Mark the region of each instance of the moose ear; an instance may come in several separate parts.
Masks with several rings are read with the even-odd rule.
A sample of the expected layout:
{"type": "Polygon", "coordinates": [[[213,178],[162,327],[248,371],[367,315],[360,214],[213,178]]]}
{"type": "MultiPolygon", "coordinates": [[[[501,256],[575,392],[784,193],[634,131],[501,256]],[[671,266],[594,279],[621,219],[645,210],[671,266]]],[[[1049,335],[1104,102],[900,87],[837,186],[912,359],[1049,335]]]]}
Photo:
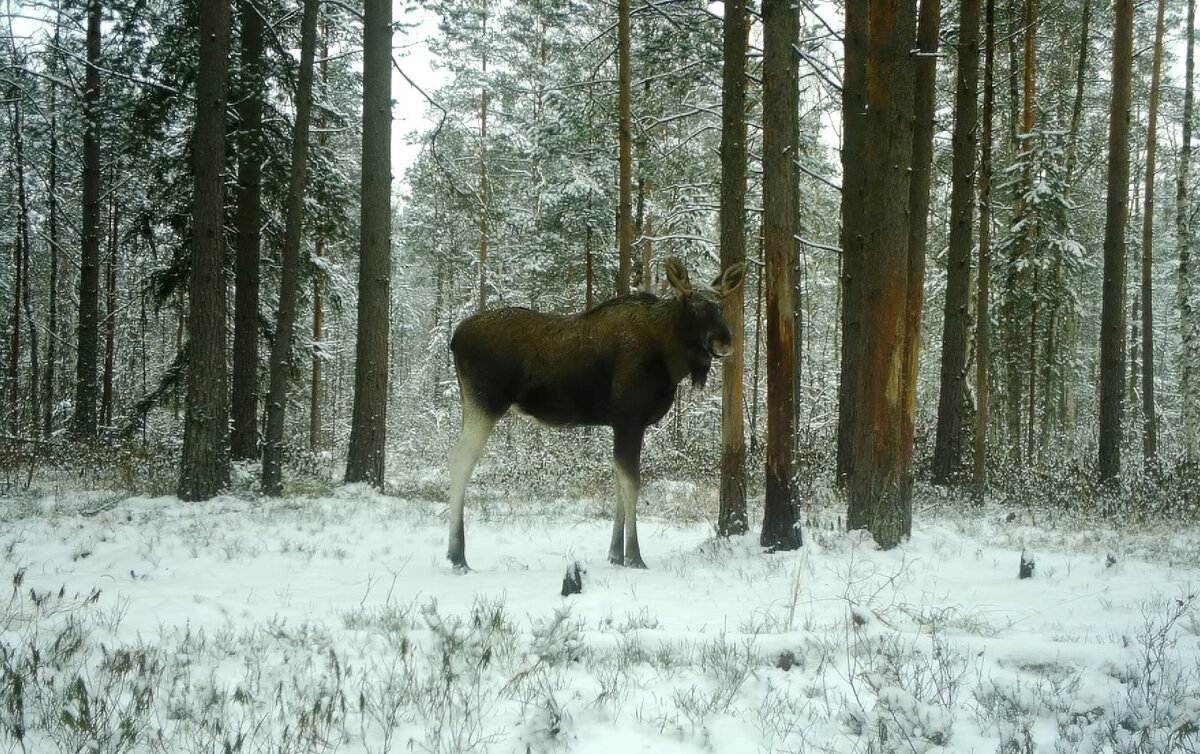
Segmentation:
{"type": "Polygon", "coordinates": [[[727,295],[737,289],[743,283],[745,265],[739,262],[725,269],[713,282],[712,287],[722,296],[727,295]]]}
{"type": "Polygon", "coordinates": [[[682,262],[675,258],[670,258],[666,264],[666,272],[669,284],[679,297],[684,298],[690,296],[693,292],[689,282],[687,271],[682,262]]]}

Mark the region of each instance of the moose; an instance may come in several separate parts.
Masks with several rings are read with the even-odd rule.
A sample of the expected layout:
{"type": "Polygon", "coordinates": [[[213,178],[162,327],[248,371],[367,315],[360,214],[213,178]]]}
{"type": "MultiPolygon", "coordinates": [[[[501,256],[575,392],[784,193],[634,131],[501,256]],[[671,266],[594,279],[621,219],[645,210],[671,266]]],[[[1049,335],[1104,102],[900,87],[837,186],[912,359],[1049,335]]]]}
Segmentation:
{"type": "Polygon", "coordinates": [[[677,385],[687,376],[697,388],[705,384],[713,360],[730,354],[733,337],[723,313],[723,298],[742,284],[744,266],[739,263],[726,268],[708,288],[692,288],[685,266],[675,258],[666,263],[666,276],[673,294],[662,298],[644,291],[615,297],[580,315],[545,314],[518,306],[477,313],[458,324],[450,343],[458,378],[462,413],[461,434],[450,456],[450,502],[448,559],[457,572],[469,571],[465,556],[464,497],[471,474],[496,423],[511,409],[552,427],[599,425],[613,428],[616,492],[609,562],[618,565],[645,569],[638,542],[635,512],[640,483],[640,457],[645,430],[665,417],[674,400],[677,385]]]}

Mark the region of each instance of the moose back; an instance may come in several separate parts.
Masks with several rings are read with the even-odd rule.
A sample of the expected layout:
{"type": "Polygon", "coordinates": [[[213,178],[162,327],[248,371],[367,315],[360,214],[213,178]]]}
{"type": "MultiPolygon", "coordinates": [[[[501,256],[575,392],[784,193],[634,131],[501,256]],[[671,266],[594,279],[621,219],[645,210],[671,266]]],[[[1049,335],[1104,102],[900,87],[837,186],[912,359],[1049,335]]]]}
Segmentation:
{"type": "Polygon", "coordinates": [[[704,386],[713,361],[732,351],[732,335],[723,313],[723,297],[741,285],[744,267],[740,263],[727,268],[709,288],[692,288],[684,264],[671,258],[665,268],[672,295],[662,298],[643,292],[616,297],[581,315],[557,315],[513,307],[479,313],[461,322],[450,341],[460,389],[463,428],[450,458],[450,523],[448,557],[456,570],[467,571],[463,514],[465,492],[473,470],[497,421],[512,409],[551,426],[606,425],[613,428],[616,496],[609,560],[616,565],[645,568],[637,539],[636,506],[640,483],[640,456],[645,429],[663,418],[674,400],[677,385],[688,376],[696,386],[704,386]]]}

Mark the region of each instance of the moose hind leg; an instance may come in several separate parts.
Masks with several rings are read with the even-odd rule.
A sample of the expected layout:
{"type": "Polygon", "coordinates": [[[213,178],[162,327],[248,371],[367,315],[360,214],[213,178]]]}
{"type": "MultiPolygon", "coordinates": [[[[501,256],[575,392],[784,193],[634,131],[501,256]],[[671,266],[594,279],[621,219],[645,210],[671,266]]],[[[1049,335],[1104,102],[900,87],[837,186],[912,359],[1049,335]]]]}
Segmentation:
{"type": "Polygon", "coordinates": [[[636,522],[636,508],[640,487],[640,452],[642,443],[643,429],[622,431],[618,429],[614,431],[614,463],[616,482],[616,503],[614,509],[614,524],[609,557],[611,563],[645,570],[646,566],[640,553],[636,522]]]}
{"type": "Polygon", "coordinates": [[[449,543],[447,556],[455,570],[465,571],[469,570],[465,557],[465,544],[464,513],[465,492],[474,468],[482,453],[488,438],[498,419],[490,415],[469,399],[464,398],[463,403],[462,427],[459,438],[451,454],[449,463],[450,487],[449,543]]]}

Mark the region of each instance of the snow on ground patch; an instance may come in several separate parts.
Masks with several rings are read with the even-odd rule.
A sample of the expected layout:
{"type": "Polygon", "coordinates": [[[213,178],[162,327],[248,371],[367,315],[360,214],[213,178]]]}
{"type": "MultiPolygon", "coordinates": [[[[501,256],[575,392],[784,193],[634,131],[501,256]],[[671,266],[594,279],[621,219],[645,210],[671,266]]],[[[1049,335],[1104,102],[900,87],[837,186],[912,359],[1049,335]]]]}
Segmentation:
{"type": "MultiPolygon", "coordinates": [[[[1034,578],[1017,579],[1019,545],[952,518],[920,521],[910,543],[882,553],[863,535],[812,528],[801,552],[764,555],[752,535],[716,541],[707,522],[673,523],[661,510],[699,505],[705,490],[666,481],[650,492],[664,503],[641,518],[648,572],[613,567],[605,559],[610,526],[589,501],[552,505],[511,499],[489,511],[468,509],[467,542],[473,573],[457,576],[445,561],[445,505],[346,486],[329,497],[181,502],[174,498],[132,498],[95,505],[96,495],[65,497],[6,519],[0,544],[10,596],[0,601],[0,750],[202,751],[661,752],[826,751],[830,752],[1195,751],[1200,744],[1198,566],[1166,553],[1153,561],[1106,557],[1121,538],[1058,529],[1059,550],[1037,550],[1034,578]],[[582,594],[561,596],[562,575],[577,561],[584,570],[582,594]]],[[[1177,532],[1186,548],[1196,533],[1177,532]]]]}

